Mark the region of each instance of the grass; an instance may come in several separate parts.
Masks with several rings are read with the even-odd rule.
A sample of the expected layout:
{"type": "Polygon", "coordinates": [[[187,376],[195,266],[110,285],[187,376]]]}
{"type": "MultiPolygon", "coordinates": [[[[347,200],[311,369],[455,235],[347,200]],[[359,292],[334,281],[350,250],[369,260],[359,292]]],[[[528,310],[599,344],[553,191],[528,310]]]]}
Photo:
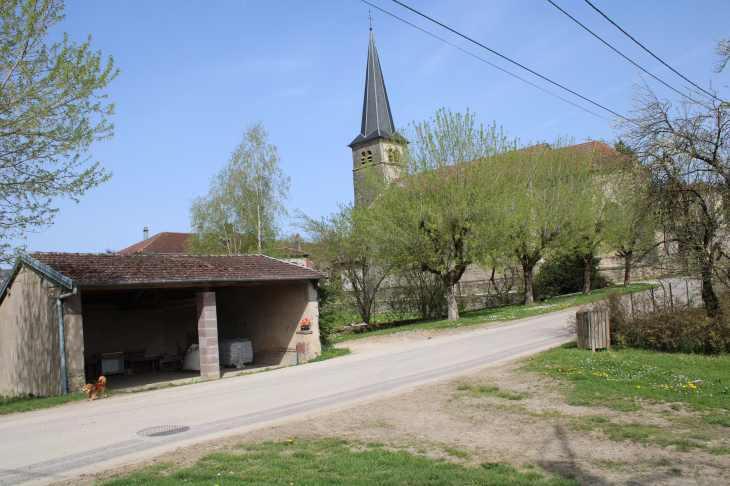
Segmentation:
{"type": "Polygon", "coordinates": [[[727,429],[730,425],[730,355],[711,356],[663,353],[638,349],[623,349],[593,353],[577,349],[574,342],[544,352],[523,362],[523,368],[560,380],[560,388],[568,404],[578,406],[605,406],[621,412],[634,412],[648,405],[669,405],[662,413],[668,415],[671,426],[646,425],[639,423],[625,423],[626,416],[616,422],[598,415],[580,417],[570,420],[573,430],[590,431],[596,430],[611,440],[619,442],[627,440],[643,444],[653,443],[664,447],[675,446],[677,452],[686,452],[693,449],[705,449],[712,454],[721,455],[730,453],[726,445],[727,429]]]}
{"type": "Polygon", "coordinates": [[[88,395],[84,393],[73,394],[50,397],[29,397],[25,396],[15,397],[0,397],[0,415],[19,412],[23,412],[53,407],[67,403],[88,399],[88,395]]]}
{"type": "Polygon", "coordinates": [[[401,450],[395,451],[376,445],[363,450],[362,445],[335,438],[314,440],[294,440],[240,445],[238,453],[220,452],[208,455],[189,468],[175,469],[171,464],[163,464],[103,483],[106,486],[120,486],[137,485],[162,486],[186,484],[199,484],[224,486],[241,484],[262,485],[274,483],[299,485],[304,484],[370,486],[376,485],[417,484],[449,485],[456,484],[526,485],[578,485],[573,481],[559,476],[549,477],[535,471],[523,473],[507,465],[489,463],[484,467],[466,465],[441,459],[435,459],[401,450]]]}
{"type": "MultiPolygon", "coordinates": [[[[621,349],[594,353],[578,349],[573,342],[542,353],[525,361],[524,369],[536,371],[561,380],[568,404],[583,406],[606,406],[621,411],[632,411],[642,408],[640,399],[653,404],[664,402],[676,405],[682,404],[697,411],[714,411],[704,416],[707,423],[730,426],[730,417],[727,412],[730,408],[730,355],[717,355],[713,356],[664,353],[638,349],[621,349]]],[[[681,406],[672,406],[672,410],[681,410],[681,406]]]]}
{"type": "Polygon", "coordinates": [[[346,355],[351,353],[350,348],[330,348],[320,353],[322,354],[318,357],[307,362],[310,363],[320,361],[322,361],[336,357],[346,355]]]}
{"type": "Polygon", "coordinates": [[[461,313],[459,321],[449,321],[445,319],[439,319],[409,324],[401,326],[367,331],[360,333],[344,333],[333,336],[333,342],[342,342],[371,336],[389,334],[406,331],[415,330],[442,329],[453,328],[493,322],[509,321],[543,314],[583,305],[603,299],[608,292],[618,292],[622,294],[644,291],[657,286],[652,284],[638,283],[627,288],[616,286],[592,291],[590,295],[573,295],[558,297],[542,302],[538,302],[533,306],[526,306],[519,304],[461,313]]]}
{"type": "Polygon", "coordinates": [[[457,385],[457,390],[470,392],[471,395],[476,397],[481,396],[493,396],[509,400],[521,400],[530,396],[528,393],[513,393],[499,390],[499,387],[493,386],[487,386],[479,385],[475,386],[467,383],[461,383],[457,385]]]}

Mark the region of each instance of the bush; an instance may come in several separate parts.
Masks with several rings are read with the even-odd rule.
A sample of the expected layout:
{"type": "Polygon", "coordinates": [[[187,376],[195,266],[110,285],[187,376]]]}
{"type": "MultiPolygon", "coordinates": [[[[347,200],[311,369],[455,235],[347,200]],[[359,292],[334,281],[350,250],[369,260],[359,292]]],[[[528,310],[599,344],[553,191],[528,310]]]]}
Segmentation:
{"type": "Polygon", "coordinates": [[[666,352],[713,354],[730,352],[730,320],[727,316],[730,309],[726,307],[722,316],[710,319],[704,309],[675,302],[672,306],[648,306],[640,301],[650,299],[646,295],[635,297],[638,302],[635,307],[636,315],[633,315],[631,303],[626,297],[622,298],[618,293],[610,292],[605,299],[594,307],[607,308],[609,312],[611,339],[612,346],[647,349],[666,352]]]}
{"type": "MultiPolygon", "coordinates": [[[[583,267],[574,254],[566,254],[549,259],[541,266],[538,273],[533,282],[533,292],[536,297],[550,297],[583,291],[583,267]]],[[[591,289],[599,289],[607,286],[610,282],[600,274],[598,268],[601,259],[594,258],[591,268],[591,289]]]]}
{"type": "Polygon", "coordinates": [[[342,326],[350,322],[351,318],[351,314],[348,310],[347,297],[342,285],[341,279],[336,278],[331,278],[320,282],[318,289],[319,329],[319,337],[322,351],[329,349],[332,345],[330,339],[334,328],[342,326]]]}

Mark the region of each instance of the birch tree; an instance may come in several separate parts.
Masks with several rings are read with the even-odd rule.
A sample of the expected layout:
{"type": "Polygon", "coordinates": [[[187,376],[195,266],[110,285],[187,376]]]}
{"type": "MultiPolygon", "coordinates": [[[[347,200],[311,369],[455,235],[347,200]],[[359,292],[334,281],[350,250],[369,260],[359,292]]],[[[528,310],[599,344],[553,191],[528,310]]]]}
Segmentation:
{"type": "Polygon", "coordinates": [[[219,252],[223,247],[228,254],[278,252],[277,241],[281,231],[282,220],[288,213],[285,204],[289,197],[290,178],[283,173],[276,146],[269,143],[269,136],[261,121],[250,125],[244,133],[241,142],[232,153],[227,165],[211,182],[209,192],[206,196],[193,199],[190,210],[191,224],[195,232],[201,228],[205,236],[201,243],[198,237],[190,238],[190,252],[219,252]]]}

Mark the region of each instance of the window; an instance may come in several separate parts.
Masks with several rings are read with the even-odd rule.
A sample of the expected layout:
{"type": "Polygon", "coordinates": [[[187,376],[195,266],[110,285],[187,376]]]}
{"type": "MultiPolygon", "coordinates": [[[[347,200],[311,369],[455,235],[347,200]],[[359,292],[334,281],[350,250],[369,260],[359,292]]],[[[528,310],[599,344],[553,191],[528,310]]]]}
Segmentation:
{"type": "Polygon", "coordinates": [[[369,149],[367,152],[367,158],[368,162],[372,162],[372,153],[369,149]]]}
{"type": "Polygon", "coordinates": [[[363,152],[361,154],[361,163],[364,164],[365,164],[366,154],[367,153],[363,152]]]}

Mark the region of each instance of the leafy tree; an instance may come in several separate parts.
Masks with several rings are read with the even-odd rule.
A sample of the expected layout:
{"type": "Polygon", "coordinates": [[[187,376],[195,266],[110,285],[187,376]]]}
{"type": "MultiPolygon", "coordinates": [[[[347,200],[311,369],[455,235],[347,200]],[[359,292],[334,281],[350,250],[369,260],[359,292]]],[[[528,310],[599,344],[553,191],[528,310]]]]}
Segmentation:
{"type": "Polygon", "coordinates": [[[655,235],[658,228],[647,191],[649,182],[649,175],[643,167],[637,164],[632,150],[620,140],[615,146],[616,150],[625,155],[627,161],[621,168],[612,191],[612,203],[616,205],[615,209],[612,213],[606,232],[606,239],[607,247],[615,251],[616,255],[624,259],[624,286],[630,286],[632,266],[646,257],[649,252],[656,248],[657,244],[655,235]]]}
{"type": "Polygon", "coordinates": [[[231,155],[227,166],[213,179],[207,196],[194,198],[190,208],[191,226],[196,229],[202,228],[204,239],[194,236],[188,241],[190,253],[220,253],[223,249],[229,254],[253,253],[280,254],[278,241],[282,218],[287,215],[285,204],[289,197],[290,178],[284,174],[280,166],[281,161],[276,147],[268,142],[269,135],[260,121],[249,125],[240,143],[231,155]]]}
{"type": "Polygon", "coordinates": [[[533,305],[533,274],[535,266],[543,257],[550,246],[566,239],[566,232],[573,230],[577,208],[582,200],[576,196],[583,188],[585,179],[586,161],[579,157],[559,140],[552,147],[546,144],[542,144],[520,150],[512,159],[511,164],[516,168],[515,173],[516,189],[508,195],[509,205],[508,213],[512,216],[509,225],[509,242],[514,253],[522,268],[525,292],[525,305],[533,305]]]}
{"type": "MultiPolygon", "coordinates": [[[[557,253],[547,259],[540,268],[535,278],[534,287],[537,295],[550,297],[558,295],[563,295],[582,291],[584,286],[584,262],[580,261],[574,252],[562,253],[557,253]]],[[[600,259],[594,258],[591,263],[590,270],[591,288],[601,288],[607,284],[607,280],[599,274],[599,265],[600,259]]]]}
{"type": "Polygon", "coordinates": [[[373,311],[373,304],[385,281],[391,275],[392,265],[382,259],[378,247],[371,234],[366,215],[368,208],[362,205],[340,205],[340,211],[317,220],[309,217],[300,212],[297,217],[300,226],[307,234],[308,240],[312,242],[309,247],[313,256],[325,270],[340,277],[345,288],[352,291],[356,310],[362,322],[370,324],[373,311]]]}
{"type": "Polygon", "coordinates": [[[416,265],[440,278],[446,291],[449,321],[459,319],[455,288],[469,264],[479,260],[482,254],[499,245],[504,233],[503,195],[507,192],[509,165],[501,165],[495,156],[513,149],[504,136],[495,126],[486,128],[475,125],[473,114],[459,115],[441,109],[431,121],[415,125],[406,134],[409,143],[403,153],[396,153],[396,161],[401,167],[400,178],[391,187],[384,187],[381,194],[371,205],[369,227],[385,260],[398,267],[416,265]]]}
{"type": "Polygon", "coordinates": [[[10,239],[23,237],[23,233],[51,225],[58,210],[53,201],[60,196],[76,200],[88,190],[107,180],[110,176],[96,163],[86,165],[90,158],[82,156],[94,141],[112,137],[113,125],[106,120],[114,112],[114,104],[105,104],[106,95],[100,93],[118,74],[111,57],[102,65],[101,53],[90,51],[90,37],[81,45],[70,42],[66,33],[58,43],[43,44],[49,29],[62,20],[63,2],[51,0],[27,0],[23,1],[5,1],[0,4],[0,166],[0,258],[7,260],[11,257],[10,239]]]}
{"type": "Polygon", "coordinates": [[[724,271],[728,257],[726,245],[730,189],[730,114],[723,108],[721,100],[697,90],[688,92],[676,107],[670,101],[659,99],[647,85],[636,85],[633,97],[634,108],[629,117],[618,121],[615,128],[633,149],[639,162],[650,173],[649,195],[651,203],[664,230],[664,247],[691,273],[702,280],[702,298],[709,315],[714,317],[721,312],[715,288],[714,277],[727,286],[729,274],[724,271]]]}

